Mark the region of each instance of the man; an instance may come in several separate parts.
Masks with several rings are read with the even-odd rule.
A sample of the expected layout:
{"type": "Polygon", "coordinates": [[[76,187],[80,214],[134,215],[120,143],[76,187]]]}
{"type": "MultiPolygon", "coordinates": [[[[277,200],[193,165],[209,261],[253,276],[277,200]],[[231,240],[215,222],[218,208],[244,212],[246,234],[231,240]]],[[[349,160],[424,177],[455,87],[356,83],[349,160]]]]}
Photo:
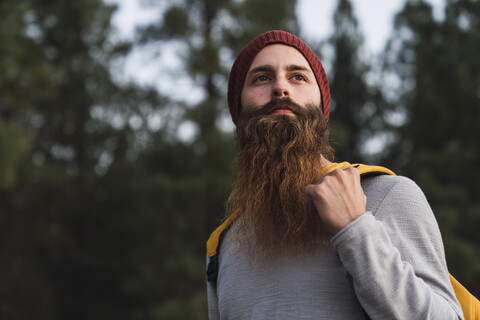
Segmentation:
{"type": "MultiPolygon", "coordinates": [[[[328,81],[321,63],[309,47],[297,37],[284,31],[269,31],[252,40],[236,59],[230,74],[228,90],[228,101],[232,118],[237,127],[238,152],[236,176],[226,206],[227,220],[211,237],[208,244],[208,295],[209,315],[211,319],[463,319],[463,314],[450,283],[441,236],[434,216],[421,190],[410,179],[389,175],[378,175],[361,179],[358,170],[347,163],[331,163],[332,150],[328,143],[329,93],[328,81]]],[[[378,168],[382,172],[391,173],[388,169],[378,168]]]]}

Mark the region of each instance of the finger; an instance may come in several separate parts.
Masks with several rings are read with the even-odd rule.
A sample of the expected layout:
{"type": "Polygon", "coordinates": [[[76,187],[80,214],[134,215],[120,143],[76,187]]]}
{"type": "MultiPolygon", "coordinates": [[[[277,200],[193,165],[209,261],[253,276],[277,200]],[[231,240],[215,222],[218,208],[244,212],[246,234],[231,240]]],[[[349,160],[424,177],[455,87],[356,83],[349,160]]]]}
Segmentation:
{"type": "Polygon", "coordinates": [[[307,185],[305,190],[307,194],[309,194],[311,196],[315,194],[315,191],[317,184],[309,184],[311,185],[307,185]]]}
{"type": "Polygon", "coordinates": [[[315,201],[321,201],[322,197],[323,199],[322,192],[322,188],[320,185],[316,184],[307,185],[307,186],[305,190],[308,195],[315,201]]]}

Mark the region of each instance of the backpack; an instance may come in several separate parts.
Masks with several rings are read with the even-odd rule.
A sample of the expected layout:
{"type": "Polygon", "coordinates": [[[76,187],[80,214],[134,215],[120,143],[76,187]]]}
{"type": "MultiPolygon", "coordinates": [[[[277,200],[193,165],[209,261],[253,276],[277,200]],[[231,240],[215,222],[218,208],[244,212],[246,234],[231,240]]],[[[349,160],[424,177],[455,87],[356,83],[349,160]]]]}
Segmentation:
{"type": "MultiPolygon", "coordinates": [[[[207,242],[207,253],[209,258],[209,262],[207,268],[207,282],[217,283],[218,271],[219,267],[218,262],[218,254],[222,238],[229,226],[240,212],[234,212],[211,234],[207,242]]],[[[474,296],[449,273],[450,280],[455,293],[456,297],[460,304],[465,318],[467,320],[480,320],[480,301],[474,296]]],[[[372,166],[360,164],[351,164],[347,162],[343,162],[338,164],[334,164],[326,168],[326,173],[338,169],[346,169],[350,167],[355,167],[359,171],[361,178],[372,176],[388,174],[389,175],[395,175],[392,171],[386,168],[378,166],[372,166]]]]}

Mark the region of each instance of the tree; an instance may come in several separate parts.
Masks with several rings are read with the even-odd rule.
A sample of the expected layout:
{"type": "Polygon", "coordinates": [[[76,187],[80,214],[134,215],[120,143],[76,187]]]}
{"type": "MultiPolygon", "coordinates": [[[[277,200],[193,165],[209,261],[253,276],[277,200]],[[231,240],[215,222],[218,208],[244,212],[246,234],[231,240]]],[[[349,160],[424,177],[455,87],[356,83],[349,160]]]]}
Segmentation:
{"type": "MultiPolygon", "coordinates": [[[[182,70],[175,70],[174,74],[189,80],[201,94],[192,104],[181,100],[173,101],[170,106],[173,116],[165,126],[166,134],[156,137],[156,147],[152,148],[144,160],[151,163],[145,167],[152,168],[155,163],[157,168],[150,172],[149,181],[157,187],[157,193],[150,196],[157,202],[159,219],[169,220],[161,229],[166,235],[161,252],[166,262],[162,267],[162,273],[168,276],[163,287],[156,290],[157,302],[142,310],[146,313],[151,312],[162,318],[181,319],[202,319],[206,317],[205,260],[205,242],[222,217],[224,201],[228,194],[231,181],[235,150],[232,129],[226,130],[221,128],[220,123],[229,120],[226,98],[227,76],[233,58],[248,41],[258,34],[273,28],[287,29],[294,32],[298,30],[294,14],[295,0],[270,1],[184,0],[164,7],[157,24],[150,25],[140,30],[140,45],[153,44],[157,47],[174,46],[179,49],[177,53],[182,59],[182,70]],[[194,136],[184,142],[175,129],[187,124],[196,129],[194,136]]],[[[148,292],[139,292],[138,300],[147,299],[148,292]]],[[[179,87],[184,92],[193,92],[192,87],[179,87]]]]}
{"type": "Polygon", "coordinates": [[[411,177],[422,187],[434,210],[444,238],[448,264],[452,273],[476,295],[480,292],[479,271],[480,251],[478,247],[478,232],[474,230],[480,219],[480,203],[478,199],[480,173],[474,168],[480,162],[478,146],[479,127],[477,123],[480,116],[478,89],[480,84],[478,74],[480,66],[477,57],[480,44],[480,5],[474,1],[447,1],[445,20],[438,22],[433,19],[431,6],[422,1],[408,1],[395,20],[395,31],[390,44],[388,67],[399,75],[397,105],[406,116],[404,122],[398,126],[399,138],[389,151],[390,161],[400,171],[411,177]]]}
{"type": "Polygon", "coordinates": [[[363,39],[359,29],[350,0],[339,0],[333,19],[335,28],[330,40],[335,53],[330,80],[331,93],[332,97],[330,126],[333,144],[336,151],[336,158],[342,161],[349,161],[355,163],[368,161],[368,157],[365,151],[365,142],[373,136],[372,121],[377,114],[376,101],[378,90],[369,86],[366,82],[366,77],[372,69],[362,61],[361,52],[363,39]]]}
{"type": "Polygon", "coordinates": [[[120,86],[113,81],[110,66],[111,62],[128,51],[128,44],[110,42],[110,17],[115,8],[97,0],[69,3],[55,0],[39,2],[21,0],[0,3],[1,44],[0,63],[3,71],[0,77],[0,135],[1,151],[0,158],[2,183],[0,183],[0,283],[0,317],[11,319],[76,319],[127,318],[132,302],[123,287],[133,267],[131,255],[137,248],[141,233],[130,227],[137,205],[135,196],[139,192],[131,182],[134,170],[131,154],[136,152],[144,127],[136,125],[145,112],[160,105],[160,99],[154,91],[129,85],[120,86]]]}

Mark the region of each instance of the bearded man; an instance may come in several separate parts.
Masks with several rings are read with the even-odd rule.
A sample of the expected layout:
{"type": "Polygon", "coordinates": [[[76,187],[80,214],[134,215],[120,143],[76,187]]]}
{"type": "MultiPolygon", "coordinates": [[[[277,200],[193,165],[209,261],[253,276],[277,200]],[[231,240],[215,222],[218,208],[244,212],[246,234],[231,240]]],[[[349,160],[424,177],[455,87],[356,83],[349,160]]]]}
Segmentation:
{"type": "Polygon", "coordinates": [[[269,31],[252,40],[235,60],[229,77],[228,102],[233,121],[237,127],[236,133],[239,149],[236,172],[231,193],[226,203],[226,221],[212,235],[207,244],[208,258],[208,301],[209,319],[464,319],[450,282],[441,237],[436,220],[423,194],[417,185],[407,178],[395,176],[387,169],[376,167],[374,171],[390,174],[360,178],[359,169],[347,163],[332,163],[333,152],[328,140],[328,124],[330,96],[327,77],[319,60],[310,48],[298,37],[283,31],[269,31]]]}

